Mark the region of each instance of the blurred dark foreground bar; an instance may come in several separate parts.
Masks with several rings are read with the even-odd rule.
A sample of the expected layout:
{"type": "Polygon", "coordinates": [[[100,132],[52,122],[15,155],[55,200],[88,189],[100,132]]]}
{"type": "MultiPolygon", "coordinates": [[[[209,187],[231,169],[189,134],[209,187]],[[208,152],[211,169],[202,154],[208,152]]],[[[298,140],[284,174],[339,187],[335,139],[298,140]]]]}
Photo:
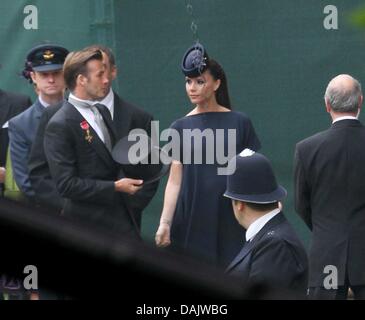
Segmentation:
{"type": "Polygon", "coordinates": [[[20,203],[0,198],[0,238],[1,244],[0,273],[23,280],[27,275],[23,272],[26,265],[35,265],[38,271],[39,287],[57,294],[77,299],[110,298],[125,298],[134,300],[144,298],[151,300],[162,299],[172,301],[182,297],[186,299],[265,299],[296,298],[285,293],[280,293],[259,287],[243,288],[238,281],[209,265],[198,262],[191,258],[135,240],[108,233],[94,226],[74,222],[51,212],[26,206],[20,203]]]}

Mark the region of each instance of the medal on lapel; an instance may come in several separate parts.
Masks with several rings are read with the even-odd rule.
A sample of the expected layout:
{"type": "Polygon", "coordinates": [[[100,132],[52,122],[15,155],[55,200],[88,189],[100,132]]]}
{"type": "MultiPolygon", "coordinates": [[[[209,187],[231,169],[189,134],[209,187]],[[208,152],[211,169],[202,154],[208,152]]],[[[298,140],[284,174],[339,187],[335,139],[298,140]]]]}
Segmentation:
{"type": "Polygon", "coordinates": [[[90,133],[90,127],[87,121],[85,120],[80,123],[81,128],[84,130],[85,134],[85,140],[89,142],[90,144],[91,142],[93,138],[93,137],[90,133]]]}

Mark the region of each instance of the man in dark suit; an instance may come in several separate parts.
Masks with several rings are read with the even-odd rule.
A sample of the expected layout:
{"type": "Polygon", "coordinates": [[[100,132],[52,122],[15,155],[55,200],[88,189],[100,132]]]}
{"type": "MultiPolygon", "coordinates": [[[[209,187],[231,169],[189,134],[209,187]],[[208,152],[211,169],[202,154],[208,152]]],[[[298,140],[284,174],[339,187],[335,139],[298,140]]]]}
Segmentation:
{"type": "MultiPolygon", "coordinates": [[[[98,49],[86,48],[86,49],[69,54],[64,64],[64,74],[66,85],[71,92],[68,99],[48,123],[44,141],[45,152],[52,176],[56,183],[57,189],[61,196],[65,198],[64,215],[88,223],[92,223],[109,231],[134,237],[139,237],[139,230],[132,211],[126,198],[126,194],[132,195],[142,188],[143,180],[124,178],[118,179],[119,166],[113,160],[110,152],[118,137],[115,121],[119,116],[115,107],[113,121],[108,107],[99,103],[108,93],[110,89],[110,77],[103,60],[102,52],[98,49]]],[[[125,103],[123,106],[126,119],[132,116],[136,119],[144,119],[145,113],[125,103]]],[[[119,100],[114,106],[120,105],[119,100]]]]}
{"type": "Polygon", "coordinates": [[[39,123],[31,150],[28,163],[29,177],[32,188],[35,194],[35,200],[38,205],[44,206],[50,209],[57,214],[60,213],[63,207],[63,200],[56,188],[55,183],[52,178],[46,156],[44,150],[44,138],[46,126],[54,114],[60,109],[64,102],[63,102],[47,107],[44,111],[40,119],[39,123]]]}
{"type": "Polygon", "coordinates": [[[8,133],[8,120],[17,115],[22,112],[32,104],[30,98],[26,96],[12,93],[4,91],[0,89],[0,197],[3,193],[5,174],[6,158],[8,147],[9,142],[8,133]]]}
{"type": "MultiPolygon", "coordinates": [[[[102,99],[99,103],[106,105],[110,111],[116,135],[116,141],[128,136],[133,129],[141,129],[150,136],[151,134],[151,123],[153,119],[152,115],[122,99],[117,93],[110,88],[108,95],[102,99]]],[[[133,195],[127,194],[125,196],[133,213],[136,222],[139,229],[141,228],[142,216],[143,211],[151,201],[157,190],[159,184],[159,180],[153,183],[145,185],[133,195]]],[[[117,68],[114,55],[110,48],[100,45],[95,45],[88,47],[91,49],[93,48],[98,49],[102,52],[104,64],[109,75],[110,87],[112,82],[117,76],[117,68]]]]}
{"type": "Polygon", "coordinates": [[[339,75],[330,81],[326,89],[325,98],[326,109],[332,119],[332,126],[328,129],[298,143],[295,152],[295,206],[298,213],[312,231],[312,242],[309,257],[310,264],[309,287],[309,297],[315,299],[346,299],[349,286],[354,291],[355,298],[364,299],[365,295],[365,148],[365,128],[357,118],[359,114],[363,98],[360,83],[349,75],[339,75]]]}
{"type": "Polygon", "coordinates": [[[230,161],[229,166],[235,166],[234,174],[227,176],[227,189],[224,195],[232,199],[232,203],[235,216],[240,225],[246,229],[246,243],[227,269],[227,272],[238,277],[246,285],[252,286],[259,285],[272,290],[277,290],[280,294],[284,291],[289,294],[288,298],[305,298],[307,286],[307,280],[308,264],[306,252],[295,232],[279,208],[279,203],[286,195],[286,190],[277,184],[274,174],[268,159],[261,154],[246,149],[230,161]]]}
{"type": "Polygon", "coordinates": [[[62,66],[65,58],[69,50],[57,45],[45,44],[32,48],[27,55],[27,61],[31,62],[32,70],[31,74],[32,81],[36,84],[39,94],[37,99],[32,106],[9,121],[9,129],[10,151],[14,178],[17,185],[21,191],[29,200],[33,200],[34,194],[29,178],[28,162],[29,156],[41,115],[47,106],[63,101],[64,83],[62,71],[62,66]]]}
{"type": "MultiPolygon", "coordinates": [[[[101,51],[103,56],[103,60],[109,80],[107,94],[100,102],[109,109],[118,140],[128,135],[131,130],[138,128],[142,129],[150,133],[151,127],[152,116],[140,109],[122,100],[111,88],[112,82],[117,77],[117,69],[114,55],[110,49],[104,46],[98,45],[94,45],[87,48],[101,51]]],[[[48,122],[57,111],[62,107],[63,103],[48,108],[42,116],[40,122],[32,149],[29,161],[29,173],[30,179],[38,200],[46,205],[60,210],[63,206],[61,197],[58,192],[54,181],[51,176],[43,145],[45,130],[48,122]]],[[[158,186],[158,182],[150,184],[145,186],[133,195],[125,195],[128,200],[138,226],[140,229],[142,212],[148,204],[156,192],[158,186]]]]}

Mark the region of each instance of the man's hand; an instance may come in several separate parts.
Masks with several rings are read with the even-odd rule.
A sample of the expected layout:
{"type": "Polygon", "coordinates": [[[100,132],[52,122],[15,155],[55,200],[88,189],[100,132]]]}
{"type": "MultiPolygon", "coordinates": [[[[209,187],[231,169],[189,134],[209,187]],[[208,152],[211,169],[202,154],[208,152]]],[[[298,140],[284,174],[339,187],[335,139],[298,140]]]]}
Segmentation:
{"type": "Polygon", "coordinates": [[[4,183],[5,179],[5,175],[6,171],[4,167],[0,167],[0,183],[4,183]]]}
{"type": "Polygon", "coordinates": [[[124,178],[115,182],[115,190],[118,192],[123,192],[127,193],[131,195],[135,194],[136,192],[142,188],[143,180],[132,179],[128,178],[124,178]]]}
{"type": "Polygon", "coordinates": [[[279,201],[278,203],[278,207],[281,212],[283,210],[283,206],[282,202],[279,201]]]}

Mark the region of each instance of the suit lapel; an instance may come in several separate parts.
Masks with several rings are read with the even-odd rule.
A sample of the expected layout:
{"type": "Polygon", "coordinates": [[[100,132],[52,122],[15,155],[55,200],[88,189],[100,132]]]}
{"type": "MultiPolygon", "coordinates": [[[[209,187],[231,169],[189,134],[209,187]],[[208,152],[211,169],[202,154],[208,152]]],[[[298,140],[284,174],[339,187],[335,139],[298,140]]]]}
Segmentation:
{"type": "Polygon", "coordinates": [[[250,251],[254,248],[256,243],[268,232],[270,231],[285,220],[284,215],[280,212],[265,224],[263,228],[258,232],[250,242],[246,242],[244,246],[241,251],[232,262],[228,267],[226,271],[230,271],[247,256],[250,251]]]}
{"type": "MultiPolygon", "coordinates": [[[[88,143],[100,157],[109,167],[113,163],[114,165],[114,161],[112,158],[110,153],[106,147],[104,143],[99,137],[90,124],[89,125],[90,134],[92,138],[89,143],[85,139],[85,143],[88,143]]],[[[86,121],[83,117],[72,104],[66,102],[66,105],[64,107],[67,114],[67,118],[73,122],[76,128],[76,132],[78,132],[84,136],[86,135],[85,131],[81,127],[81,122],[86,121]]]]}
{"type": "Polygon", "coordinates": [[[34,108],[35,118],[40,119],[42,115],[45,108],[40,102],[39,99],[37,99],[34,104],[34,108]]]}
{"type": "Polygon", "coordinates": [[[254,242],[254,238],[252,241],[248,242],[245,243],[242,249],[232,262],[228,267],[226,271],[230,271],[231,270],[239,263],[243,260],[252,249],[255,241],[254,242]]]}

